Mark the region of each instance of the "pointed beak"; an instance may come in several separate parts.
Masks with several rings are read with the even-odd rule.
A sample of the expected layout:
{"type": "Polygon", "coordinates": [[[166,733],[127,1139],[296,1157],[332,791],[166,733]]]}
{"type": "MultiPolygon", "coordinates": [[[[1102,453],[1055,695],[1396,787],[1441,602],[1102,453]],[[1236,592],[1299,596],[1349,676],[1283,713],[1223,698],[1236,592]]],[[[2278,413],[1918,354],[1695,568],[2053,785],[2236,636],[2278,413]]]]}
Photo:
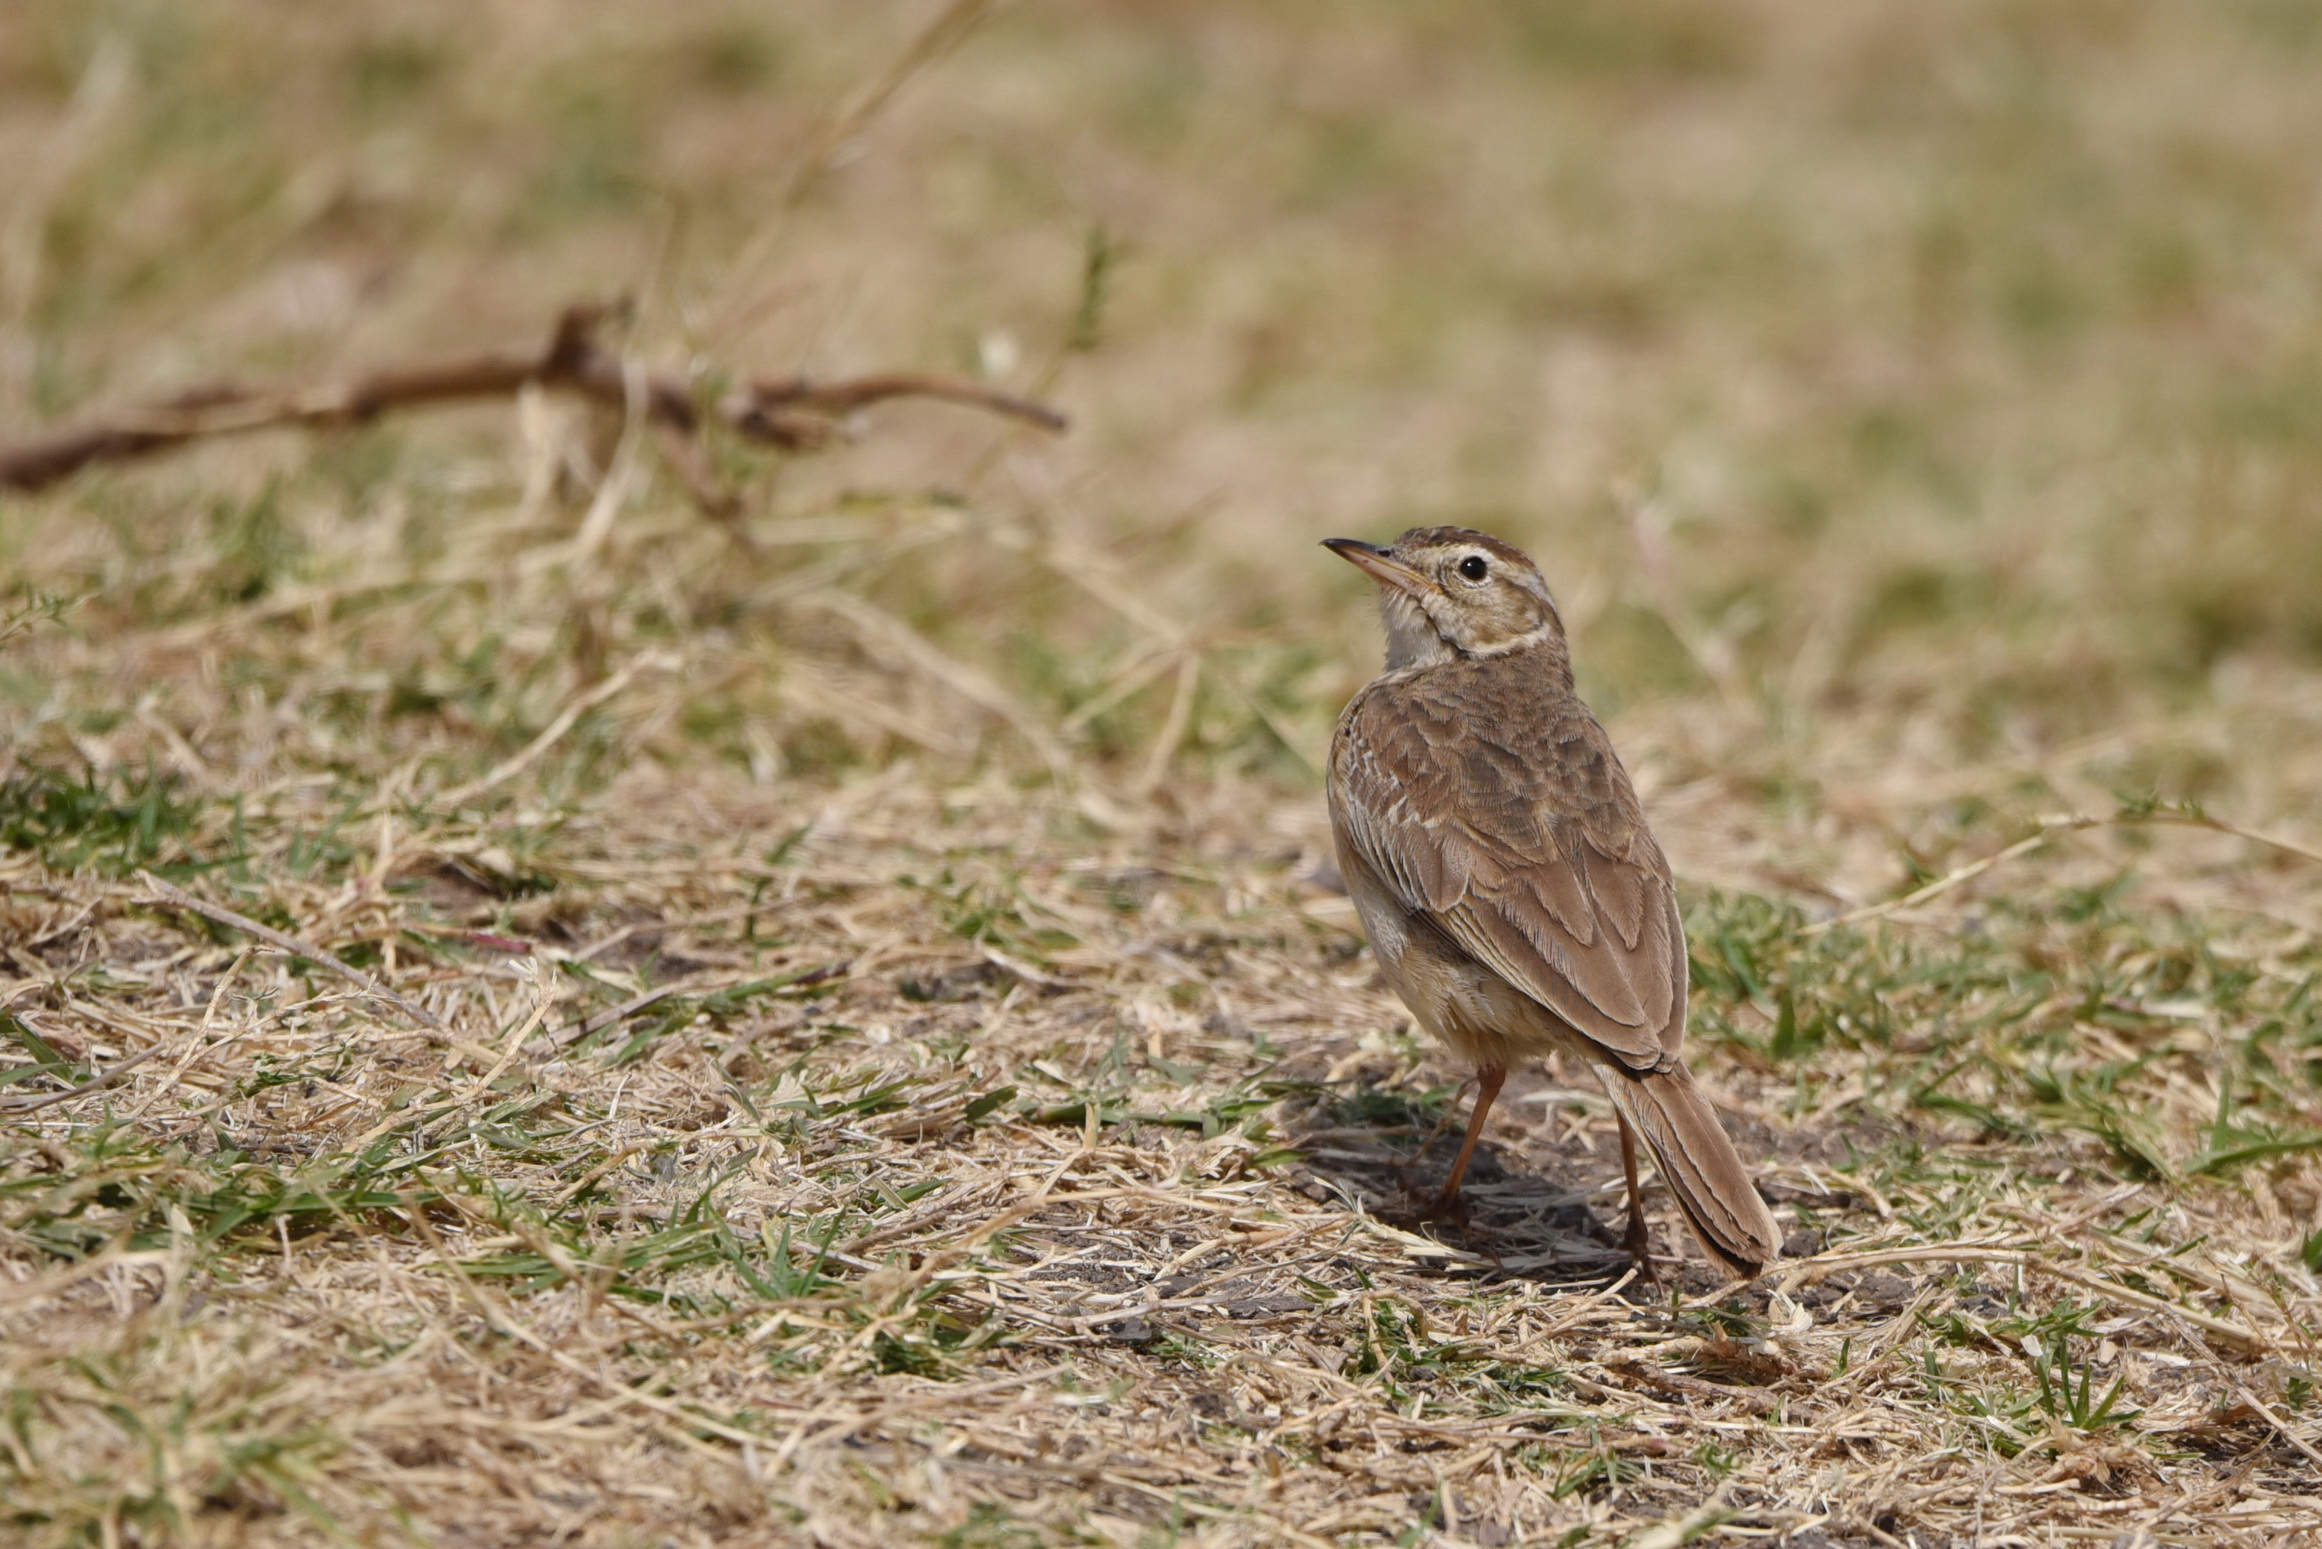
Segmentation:
{"type": "Polygon", "coordinates": [[[1398,587],[1416,597],[1423,596],[1436,590],[1432,583],[1420,574],[1394,560],[1389,549],[1349,538],[1323,539],[1324,546],[1364,571],[1378,582],[1398,587]]]}

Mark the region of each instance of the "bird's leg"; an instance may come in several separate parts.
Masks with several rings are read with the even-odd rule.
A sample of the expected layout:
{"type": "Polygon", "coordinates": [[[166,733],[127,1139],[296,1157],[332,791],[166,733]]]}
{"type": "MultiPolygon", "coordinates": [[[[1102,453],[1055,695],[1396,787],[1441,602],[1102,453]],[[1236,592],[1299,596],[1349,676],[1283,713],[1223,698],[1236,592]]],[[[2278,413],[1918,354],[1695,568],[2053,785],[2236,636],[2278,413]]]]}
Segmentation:
{"type": "Polygon", "coordinates": [[[1463,1142],[1450,1174],[1430,1210],[1430,1215],[1438,1217],[1451,1213],[1457,1204],[1465,1173],[1479,1142],[1489,1112],[1505,1080],[1507,1068],[1497,1063],[1486,1063],[1477,1068],[1478,1093],[1463,1142]]]}
{"type": "Polygon", "coordinates": [[[1649,1282],[1657,1278],[1650,1255],[1650,1232],[1642,1209],[1635,1141],[1629,1122],[1616,1105],[1614,1111],[1618,1127],[1622,1161],[1627,1188],[1628,1216],[1620,1246],[1630,1255],[1638,1270],[1641,1279],[1649,1282]]]}

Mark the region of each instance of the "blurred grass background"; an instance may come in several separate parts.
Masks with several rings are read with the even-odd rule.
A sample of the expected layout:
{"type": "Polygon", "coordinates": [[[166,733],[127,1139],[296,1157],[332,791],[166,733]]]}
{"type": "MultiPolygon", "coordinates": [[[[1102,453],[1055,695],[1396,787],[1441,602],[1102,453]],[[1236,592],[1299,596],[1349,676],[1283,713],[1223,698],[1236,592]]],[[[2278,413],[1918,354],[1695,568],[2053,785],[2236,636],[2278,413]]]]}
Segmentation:
{"type": "MultiPolygon", "coordinates": [[[[768,575],[819,562],[1058,721],[1087,706],[1151,642],[1081,585],[1024,559],[1025,533],[1104,555],[1215,655],[1187,735],[1197,756],[1305,778],[1251,699],[1309,756],[1372,653],[1362,586],[1311,548],[1316,537],[1463,520],[1536,549],[1572,615],[1589,684],[1608,712],[1697,702],[1817,743],[1829,728],[1945,766],[2054,750],[2136,720],[2309,691],[2322,646],[2322,180],[2322,15],[2291,1],[1795,5],[1699,3],[966,6],[958,43],[835,144],[820,145],[935,11],[912,5],[171,4],[20,0],[0,29],[0,196],[9,212],[0,423],[17,428],[226,376],[265,379],[538,336],[568,298],[636,293],[639,353],[708,373],[939,366],[1049,390],[1079,421],[1063,443],[1035,446],[931,409],[823,460],[746,468],[756,521],[853,515],[867,536],[741,570],[657,482],[625,542],[669,583],[602,600],[577,624],[568,598],[433,600],[353,646],[352,662],[387,682],[335,710],[373,723],[442,714],[466,660],[507,686],[621,642],[724,630],[731,647],[654,749],[792,769],[891,754],[894,734],[782,696],[824,647],[765,601],[768,575]]],[[[505,412],[481,411],[222,450],[0,506],[0,553],[22,579],[92,597],[83,625],[146,622],[538,541],[541,523],[509,528],[525,472],[505,412]]],[[[2107,748],[2101,782],[2280,808],[2291,799],[2223,750],[2170,750],[2166,738],[2107,748]]],[[[1087,752],[1141,764],[1175,681],[1165,672],[1085,724],[1087,752]]],[[[245,639],[230,666],[285,703],[299,645],[245,639]]],[[[65,701],[22,652],[4,689],[17,722],[65,701]]],[[[1811,756],[1766,771],[1777,783],[1816,779],[1811,756]]]]}

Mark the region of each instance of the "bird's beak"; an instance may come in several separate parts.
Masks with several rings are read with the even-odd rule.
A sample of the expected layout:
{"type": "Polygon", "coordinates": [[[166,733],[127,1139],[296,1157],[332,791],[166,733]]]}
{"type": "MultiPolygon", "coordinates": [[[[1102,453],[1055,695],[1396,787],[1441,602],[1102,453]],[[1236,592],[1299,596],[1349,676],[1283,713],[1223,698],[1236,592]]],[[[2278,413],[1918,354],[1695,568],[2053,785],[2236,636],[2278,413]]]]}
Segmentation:
{"type": "Polygon", "coordinates": [[[1396,561],[1387,548],[1348,538],[1323,539],[1324,546],[1364,571],[1378,582],[1398,587],[1416,597],[1424,596],[1437,590],[1432,583],[1419,573],[1396,561]]]}

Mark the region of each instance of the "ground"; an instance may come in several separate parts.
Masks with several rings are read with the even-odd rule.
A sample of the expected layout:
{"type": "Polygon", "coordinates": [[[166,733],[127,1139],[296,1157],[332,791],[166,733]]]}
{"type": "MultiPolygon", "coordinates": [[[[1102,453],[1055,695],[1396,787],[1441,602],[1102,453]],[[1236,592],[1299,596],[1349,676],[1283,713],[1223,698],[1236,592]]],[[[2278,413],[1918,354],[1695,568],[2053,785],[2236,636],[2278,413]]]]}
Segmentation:
{"type": "Polygon", "coordinates": [[[26,0],[0,29],[0,445],[223,381],[294,386],[545,337],[566,304],[627,294],[605,343],[713,399],[741,376],[938,370],[1056,403],[1062,436],[928,401],[867,409],[811,453],[706,436],[697,468],[739,504],[708,515],[655,435],[554,394],[209,442],[0,499],[0,1535],[28,1544],[1955,1545],[2322,1543],[2322,437],[2319,25],[2297,4],[1352,5],[206,5],[26,0]],[[1583,1070],[1522,1071],[1492,1118],[1463,1219],[1417,1219],[1465,1114],[1467,1072],[1420,1038],[1377,976],[1332,868],[1316,769],[1334,713],[1378,661],[1365,582],[1314,544],[1442,520],[1485,526],[1538,555],[1679,878],[1694,962],[1690,1058],[1774,1201],[1787,1257],[1752,1285],[1720,1284],[1650,1184],[1661,1278],[1630,1274],[1610,1113],[1583,1070]]]}

